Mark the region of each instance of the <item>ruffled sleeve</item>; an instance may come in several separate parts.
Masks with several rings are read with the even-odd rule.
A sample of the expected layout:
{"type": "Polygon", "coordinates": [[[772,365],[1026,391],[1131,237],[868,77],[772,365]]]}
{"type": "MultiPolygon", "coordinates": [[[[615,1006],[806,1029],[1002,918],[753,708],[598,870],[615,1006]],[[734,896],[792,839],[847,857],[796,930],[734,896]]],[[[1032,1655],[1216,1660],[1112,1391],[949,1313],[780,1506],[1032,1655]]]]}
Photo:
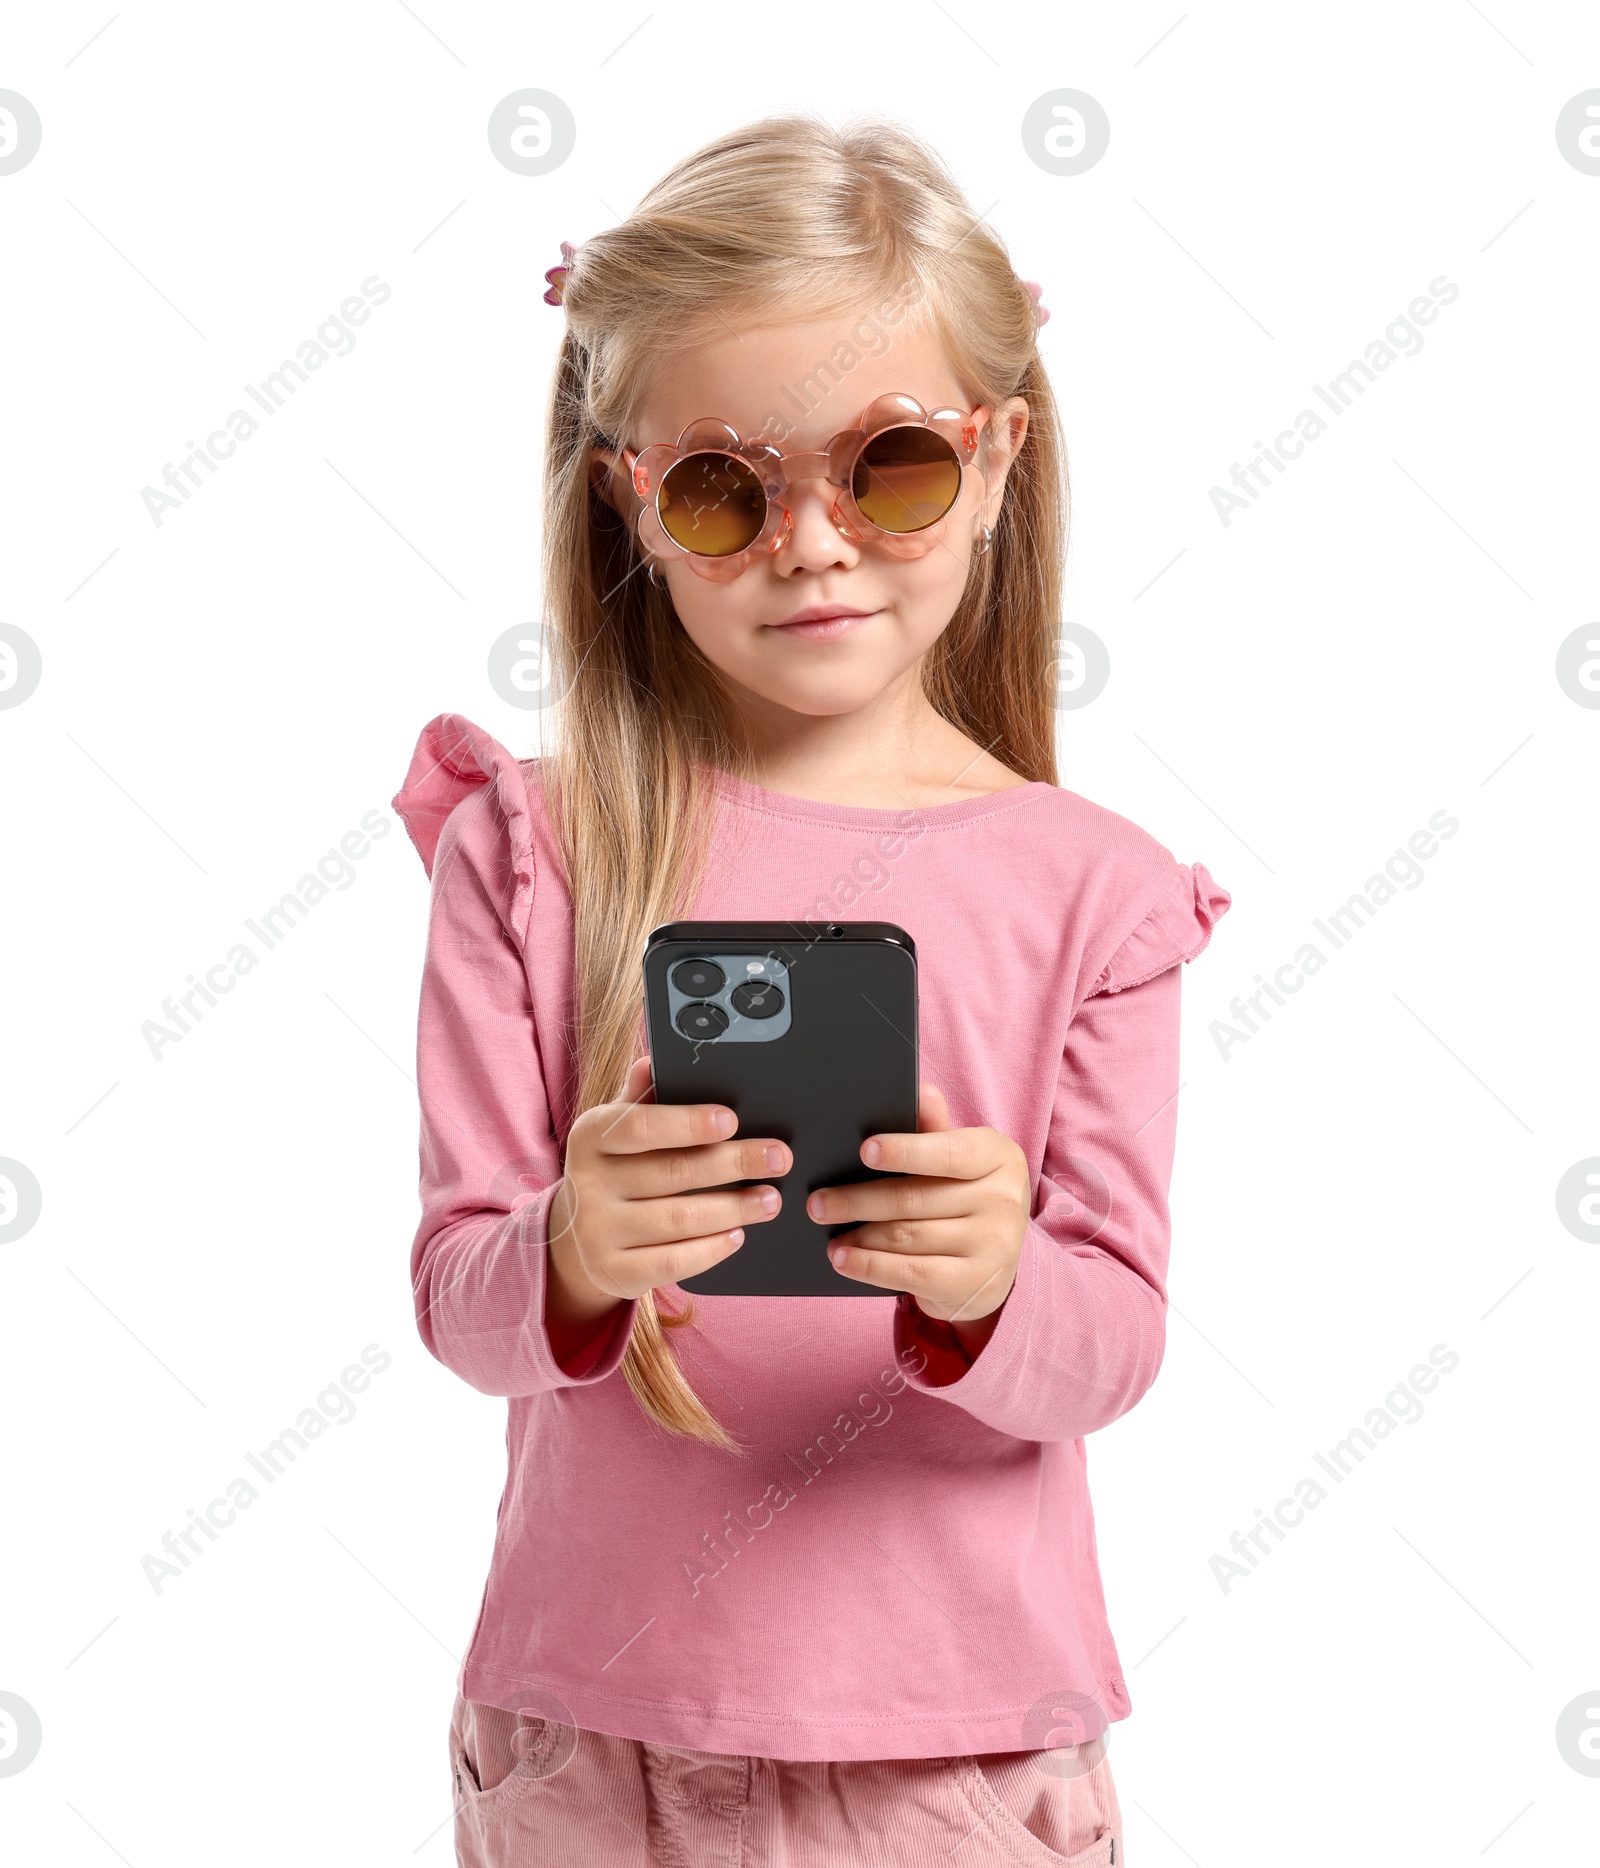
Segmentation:
{"type": "Polygon", "coordinates": [[[495,738],[462,715],[451,713],[437,715],[421,731],[404,783],[390,803],[401,818],[431,879],[445,822],[460,803],[475,792],[483,792],[507,823],[510,867],[506,883],[511,895],[503,905],[508,923],[520,939],[526,934],[534,887],[534,860],[526,778],[519,764],[495,738]]]}
{"type": "Polygon", "coordinates": [[[420,991],[416,1058],[420,1113],[420,1222],[412,1243],[411,1269],[418,1334],[436,1359],[484,1394],[524,1396],[611,1377],[625,1353],[635,1306],[619,1304],[597,1329],[595,1339],[567,1364],[558,1363],[544,1323],[550,1210],[563,1170],[563,1151],[554,1128],[526,950],[534,887],[533,817],[524,771],[494,738],[459,715],[446,714],[424,728],[404,784],[393,800],[431,877],[427,940],[420,991]]]}
{"type": "Polygon", "coordinates": [[[1067,1442],[1102,1429],[1137,1403],[1159,1371],[1165,1347],[1170,1221],[1168,1196],[1175,1144],[1180,1044],[1180,963],[1199,955],[1231,899],[1200,865],[1180,866],[1167,850],[1142,836],[1126,836],[1117,873],[1122,885],[1085,971],[1095,980],[1068,1027],[1033,1204],[1011,1288],[992,1335],[975,1357],[967,1356],[949,1326],[926,1324],[910,1296],[897,1300],[896,1348],[919,1347],[927,1362],[906,1376],[909,1384],[1020,1440],[1067,1442]]]}
{"type": "Polygon", "coordinates": [[[1213,928],[1231,904],[1231,895],[1216,884],[1202,863],[1174,865],[1163,891],[1112,955],[1085,996],[1122,991],[1138,985],[1180,963],[1196,958],[1208,944],[1213,928]]]}

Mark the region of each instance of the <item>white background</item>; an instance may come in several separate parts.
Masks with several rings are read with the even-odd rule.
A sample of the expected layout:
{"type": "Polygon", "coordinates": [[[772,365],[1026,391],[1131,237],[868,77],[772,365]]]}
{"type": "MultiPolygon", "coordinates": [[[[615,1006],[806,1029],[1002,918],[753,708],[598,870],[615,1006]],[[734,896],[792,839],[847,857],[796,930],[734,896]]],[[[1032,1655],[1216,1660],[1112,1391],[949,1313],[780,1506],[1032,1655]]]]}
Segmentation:
{"type": "Polygon", "coordinates": [[[1136,1703],[1111,1743],[1136,1866],[1594,1860],[1600,1787],[1557,1750],[1560,1710],[1600,1686],[1594,1551],[1594,1316],[1600,1252],[1557,1218],[1560,1176],[1598,1153],[1594,750],[1600,719],[1557,685],[1557,647],[1594,618],[1596,232],[1600,187],[1557,149],[1560,106],[1600,82],[1600,16],[1576,5],[1154,6],[659,10],[389,4],[127,7],[14,13],[0,74],[42,117],[41,153],[0,185],[6,397],[0,616],[39,643],[43,682],[0,722],[7,895],[0,1150],[39,1178],[43,1217],[1,1250],[5,1524],[0,1682],[43,1720],[38,1759],[0,1784],[0,1848],[25,1865],[449,1861],[445,1719],[487,1565],[503,1463],[502,1410],[433,1363],[413,1332],[405,1261],[417,1214],[413,1033],[427,884],[398,822],[327,901],[158,1064],[139,1028],[398,786],[425,720],[458,709],[526,755],[541,717],[505,706],[484,674],[489,643],[536,616],[542,409],[561,316],[539,300],[559,246],[614,222],[669,163],[712,134],[775,107],[889,112],[930,136],[1054,313],[1041,341],[1066,418],[1076,505],[1066,617],[1109,645],[1110,686],[1062,721],[1062,783],[1131,817],[1233,892],[1234,908],[1187,977],[1169,1353],[1153,1392],[1090,1449],[1109,1610],[1136,1703]],[[373,273],[393,297],[260,433],[158,528],[139,496],[373,273]],[[394,1358],[358,1405],[158,1596],[140,1563],[373,1342],[394,1358]],[[1441,1342],[1461,1361],[1405,1426],[1227,1594],[1210,1562],[1441,1342]],[[1441,274],[1460,296],[1279,481],[1224,527],[1208,496],[1441,274]],[[1209,1029],[1440,809],[1461,829],[1273,1021],[1223,1059],[1209,1029]],[[577,116],[577,151],[548,177],[514,176],[487,146],[490,109],[527,85],[556,91],[577,116]],[[1021,146],[1026,105],[1063,85],[1090,92],[1111,117],[1110,152],[1083,176],[1045,174],[1021,146]]]}

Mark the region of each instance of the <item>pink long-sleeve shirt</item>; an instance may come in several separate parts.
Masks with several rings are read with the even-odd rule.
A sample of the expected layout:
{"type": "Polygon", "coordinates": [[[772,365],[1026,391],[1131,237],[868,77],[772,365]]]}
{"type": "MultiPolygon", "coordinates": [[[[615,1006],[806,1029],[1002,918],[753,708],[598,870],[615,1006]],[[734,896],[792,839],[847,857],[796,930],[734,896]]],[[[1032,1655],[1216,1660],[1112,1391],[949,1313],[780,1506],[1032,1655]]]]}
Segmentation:
{"type": "Polygon", "coordinates": [[[1162,1361],[1178,1063],[1179,963],[1198,954],[1231,897],[1127,819],[1042,781],[927,809],[874,809],[802,800],[719,774],[714,845],[692,919],[880,919],[904,926],[917,947],[922,1078],[940,1085],[956,1126],[989,1125],[1019,1143],[1035,1195],[1012,1291],[975,1360],[903,1296],[828,1298],[694,1297],[696,1325],[669,1338],[695,1391],[749,1450],[740,1456],[667,1434],[641,1412],[620,1370],[634,1305],[563,1368],[544,1330],[547,1215],[573,1113],[572,912],[536,761],[518,762],[485,731],[453,713],[427,725],[395,803],[433,880],[418,1035],[422,1214],[411,1262],[419,1329],[428,1350],[476,1389],[508,1399],[508,1468],[490,1573],[458,1685],[468,1698],[655,1743],[807,1761],[958,1755],[1066,1743],[1063,1707],[1077,1708],[1087,1737],[1131,1705],[1104,1610],[1087,1482],[1085,1439],[1138,1402],[1162,1361]]]}

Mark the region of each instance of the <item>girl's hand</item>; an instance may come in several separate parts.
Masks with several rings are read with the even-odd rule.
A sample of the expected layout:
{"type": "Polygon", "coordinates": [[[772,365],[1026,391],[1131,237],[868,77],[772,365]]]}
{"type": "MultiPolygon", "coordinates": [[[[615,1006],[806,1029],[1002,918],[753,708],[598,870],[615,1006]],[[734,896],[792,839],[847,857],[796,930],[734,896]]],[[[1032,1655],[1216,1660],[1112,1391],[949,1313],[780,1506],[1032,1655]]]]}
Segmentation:
{"type": "Polygon", "coordinates": [[[809,1217],[823,1223],[865,1221],[829,1244],[830,1258],[842,1275],[889,1290],[909,1292],[926,1316],[949,1322],[973,1356],[991,1334],[1013,1284],[1031,1207],[1031,1179],[1023,1151],[1015,1142],[990,1127],[953,1128],[942,1092],[926,1082],[920,1087],[918,1133],[870,1136],[861,1147],[862,1162],[903,1176],[817,1190],[806,1203],[809,1217]]]}
{"type": "Polygon", "coordinates": [[[701,1191],[762,1174],[783,1175],[792,1165],[791,1151],[776,1138],[730,1138],[738,1123],[733,1111],[718,1104],[656,1105],[648,1057],[640,1057],[631,1068],[621,1101],[595,1106],[576,1119],[568,1138],[564,1172],[550,1206],[546,1321],[558,1362],[594,1334],[593,1324],[618,1303],[707,1270],[741,1247],[745,1225],[770,1219],[781,1209],[781,1195],[771,1184],[728,1191],[701,1191]]]}

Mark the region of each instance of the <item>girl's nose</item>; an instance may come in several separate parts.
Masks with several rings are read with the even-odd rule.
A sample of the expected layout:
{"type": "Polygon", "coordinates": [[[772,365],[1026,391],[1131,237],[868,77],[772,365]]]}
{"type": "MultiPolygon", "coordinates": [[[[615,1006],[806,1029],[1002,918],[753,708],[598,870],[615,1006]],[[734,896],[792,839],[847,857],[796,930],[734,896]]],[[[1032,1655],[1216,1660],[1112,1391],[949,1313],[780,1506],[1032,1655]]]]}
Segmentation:
{"type": "Polygon", "coordinates": [[[784,493],[791,522],[790,536],[774,555],[774,563],[780,574],[840,567],[852,568],[860,561],[860,547],[841,533],[833,518],[839,490],[821,475],[791,480],[784,493]]]}

